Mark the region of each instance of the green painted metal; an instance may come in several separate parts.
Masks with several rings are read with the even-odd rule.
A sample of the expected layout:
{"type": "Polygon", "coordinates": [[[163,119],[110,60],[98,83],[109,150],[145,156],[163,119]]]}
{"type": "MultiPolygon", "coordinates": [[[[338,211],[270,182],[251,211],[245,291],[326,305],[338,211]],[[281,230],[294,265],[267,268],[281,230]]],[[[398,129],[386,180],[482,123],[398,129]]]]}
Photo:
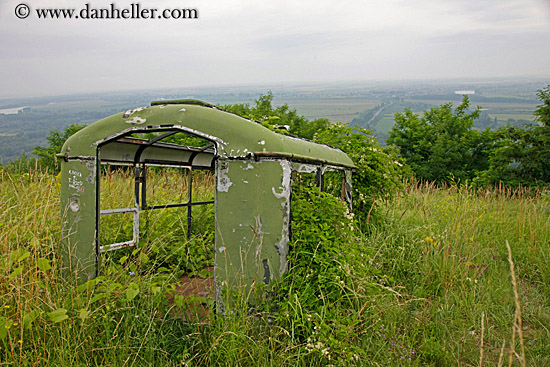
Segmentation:
{"type": "Polygon", "coordinates": [[[290,165],[287,160],[275,161],[266,160],[258,162],[247,161],[231,161],[219,163],[216,201],[217,205],[216,232],[216,281],[231,287],[235,285],[258,283],[268,284],[279,279],[286,270],[286,255],[288,251],[290,211],[290,165]]]}
{"type": "MultiPolygon", "coordinates": [[[[323,172],[328,167],[346,172],[346,182],[351,180],[350,173],[354,166],[350,158],[340,150],[305,140],[275,133],[256,122],[247,120],[199,101],[155,101],[152,106],[132,110],[105,118],[83,129],[68,139],[58,156],[62,159],[61,194],[64,255],[69,274],[81,282],[96,276],[99,262],[97,235],[99,212],[98,161],[106,160],[142,165],[147,157],[161,159],[175,164],[191,159],[187,164],[197,168],[213,168],[215,163],[216,185],[215,213],[216,243],[215,273],[218,304],[224,304],[220,297],[222,288],[238,285],[268,284],[279,279],[286,270],[286,257],[288,252],[292,171],[323,172]],[[148,154],[136,153],[147,141],[130,140],[129,134],[149,131],[183,131],[213,142],[213,147],[199,152],[195,149],[160,143],[149,146],[148,154]]],[[[345,185],[348,193],[352,190],[345,185]]]]}
{"type": "Polygon", "coordinates": [[[220,110],[195,104],[168,104],[153,106],[117,114],[101,120],[81,130],[68,139],[60,153],[67,157],[91,156],[95,157],[98,144],[103,142],[126,131],[145,129],[162,128],[166,129],[179,127],[187,131],[208,139],[217,138],[217,143],[218,156],[225,158],[240,158],[254,155],[254,153],[264,154],[268,153],[300,158],[308,158],[315,161],[346,167],[353,168],[354,164],[348,156],[341,151],[328,146],[289,136],[278,134],[266,128],[260,124],[220,110]]]}
{"type": "Polygon", "coordinates": [[[61,179],[61,216],[62,238],[64,243],[63,250],[64,265],[66,266],[66,272],[69,279],[83,282],[96,276],[97,262],[95,239],[97,209],[96,204],[96,172],[95,161],[90,160],[62,162],[61,179]]]}

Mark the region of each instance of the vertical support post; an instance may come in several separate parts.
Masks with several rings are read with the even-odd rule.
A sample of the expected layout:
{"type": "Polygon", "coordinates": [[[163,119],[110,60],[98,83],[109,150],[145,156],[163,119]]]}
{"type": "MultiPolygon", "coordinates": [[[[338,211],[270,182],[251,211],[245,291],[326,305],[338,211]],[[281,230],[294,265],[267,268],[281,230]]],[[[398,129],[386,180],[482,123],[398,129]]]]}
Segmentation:
{"type": "Polygon", "coordinates": [[[347,200],[346,199],[346,180],[345,171],[341,171],[341,176],[342,180],[341,187],[341,201],[347,200]]]}
{"type": "Polygon", "coordinates": [[[189,171],[188,176],[189,176],[188,189],[188,201],[187,212],[188,210],[187,217],[187,237],[190,238],[191,236],[192,213],[192,195],[193,185],[192,187],[193,179],[193,174],[192,167],[189,167],[189,171]]]}
{"type": "Polygon", "coordinates": [[[145,164],[143,164],[141,170],[141,193],[142,205],[143,209],[147,209],[147,196],[146,192],[147,188],[147,168],[145,164]]]}
{"type": "Polygon", "coordinates": [[[143,165],[136,164],[135,169],[135,203],[136,207],[140,208],[140,191],[141,193],[141,209],[144,210],[147,208],[146,193],[146,167],[143,165]]]}
{"type": "Polygon", "coordinates": [[[325,190],[324,176],[324,172],[323,167],[319,167],[316,171],[316,182],[317,186],[321,192],[324,192],[325,190]]]}
{"type": "Polygon", "coordinates": [[[137,164],[134,166],[135,184],[135,188],[134,192],[135,200],[135,205],[139,207],[140,199],[140,169],[138,165],[137,164]]]}
{"type": "Polygon", "coordinates": [[[352,210],[353,209],[352,204],[352,171],[350,170],[345,170],[343,173],[343,180],[342,195],[345,199],[349,206],[350,210],[352,210]]]}

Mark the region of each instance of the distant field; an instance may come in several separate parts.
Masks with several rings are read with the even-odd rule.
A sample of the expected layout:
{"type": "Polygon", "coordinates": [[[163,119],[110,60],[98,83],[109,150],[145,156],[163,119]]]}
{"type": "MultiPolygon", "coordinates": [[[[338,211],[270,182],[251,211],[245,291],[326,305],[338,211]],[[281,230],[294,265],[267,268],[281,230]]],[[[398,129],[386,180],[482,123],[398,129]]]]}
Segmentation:
{"type": "MultiPolygon", "coordinates": [[[[509,119],[533,121],[533,117],[532,112],[536,109],[537,105],[529,100],[524,103],[516,102],[505,103],[495,102],[471,103],[472,107],[480,105],[483,109],[492,119],[497,118],[498,124],[501,125],[507,124],[509,119]]],[[[412,99],[405,102],[420,102],[427,103],[436,106],[449,102],[446,100],[418,100],[412,99]]],[[[454,100],[453,105],[455,106],[460,104],[454,100]]],[[[502,97],[504,96],[494,95],[493,97],[502,97]]],[[[489,97],[488,95],[484,95],[485,97],[489,97]]]]}
{"type": "Polygon", "coordinates": [[[533,115],[531,114],[511,114],[501,113],[503,114],[495,113],[488,113],[489,116],[494,119],[496,117],[498,121],[505,122],[509,121],[507,120],[509,119],[520,120],[524,120],[533,121],[533,115]]]}
{"type": "Polygon", "coordinates": [[[378,133],[388,134],[391,129],[395,123],[394,116],[394,114],[384,114],[383,118],[379,121],[376,129],[378,133]]]}
{"type": "Polygon", "coordinates": [[[453,93],[457,90],[474,90],[482,92],[471,97],[482,102],[472,102],[472,107],[482,105],[484,120],[497,118],[497,126],[505,125],[512,119],[517,121],[532,121],[532,113],[537,106],[536,91],[548,84],[548,80],[521,80],[482,81],[463,83],[450,82],[392,83],[367,82],[305,85],[273,85],[240,87],[236,86],[100,93],[42,97],[0,99],[0,162],[8,162],[19,157],[24,153],[30,156],[35,146],[44,146],[49,132],[53,130],[61,131],[72,124],[89,124],[108,116],[137,107],[150,105],[151,101],[163,99],[198,99],[209,103],[221,105],[243,103],[253,106],[258,97],[271,91],[273,95],[273,105],[278,106],[286,103],[299,114],[309,119],[326,118],[333,122],[351,123],[375,130],[375,135],[384,139],[394,122],[393,117],[396,112],[403,112],[404,108],[411,107],[415,114],[452,100],[457,107],[462,97],[453,93]],[[14,114],[21,106],[29,106],[22,111],[14,114]],[[384,103],[384,110],[379,108],[384,103]]]}
{"type": "Polygon", "coordinates": [[[350,122],[360,113],[366,110],[371,109],[379,105],[381,101],[376,99],[354,99],[342,97],[340,98],[332,98],[306,99],[294,99],[291,101],[276,101],[275,103],[279,105],[284,103],[288,104],[291,109],[296,109],[299,114],[304,116],[309,119],[327,118],[332,122],[350,122]]]}
{"type": "MultiPolygon", "coordinates": [[[[349,122],[361,112],[373,108],[382,101],[373,99],[348,99],[343,97],[341,98],[295,99],[287,101],[275,101],[274,105],[281,105],[287,103],[291,109],[296,109],[299,114],[304,116],[309,119],[326,118],[333,122],[349,122]]],[[[61,111],[80,111],[84,110],[98,112],[116,109],[121,111],[127,107],[122,105],[117,101],[109,101],[94,99],[91,100],[73,101],[54,103],[31,107],[36,111],[54,113],[61,111]]],[[[135,106],[148,105],[143,101],[136,101],[135,106]]]]}
{"type": "MultiPolygon", "coordinates": [[[[532,110],[536,109],[536,104],[530,103],[529,102],[523,103],[513,102],[509,103],[503,102],[486,102],[482,103],[472,102],[470,104],[475,107],[475,106],[480,105],[484,108],[528,108],[532,110]]],[[[439,105],[450,102],[453,102],[453,105],[457,105],[460,103],[456,101],[442,100],[433,100],[411,99],[407,99],[406,102],[424,103],[428,104],[439,105]]]]}
{"type": "Polygon", "coordinates": [[[128,102],[122,104],[118,101],[109,101],[97,99],[92,99],[88,100],[68,101],[50,103],[31,107],[37,112],[53,113],[64,112],[72,112],[77,113],[83,111],[104,113],[108,110],[110,114],[113,110],[121,111],[127,108],[128,102]]]}
{"type": "Polygon", "coordinates": [[[371,125],[371,128],[374,129],[378,136],[382,136],[387,135],[395,123],[394,119],[395,113],[402,113],[407,106],[412,106],[411,110],[415,113],[422,113],[418,106],[416,106],[409,104],[409,100],[404,102],[393,103],[387,106],[371,125]]]}
{"type": "MultiPolygon", "coordinates": [[[[481,104],[475,103],[471,103],[472,107],[479,105],[493,118],[497,116],[497,120],[505,122],[510,118],[515,119],[522,119],[532,121],[533,118],[532,113],[536,108],[536,104],[527,101],[524,103],[517,103],[519,102],[508,103],[486,102],[481,104]]],[[[445,100],[416,100],[412,99],[408,102],[421,102],[431,104],[437,106],[449,102],[445,100]]],[[[458,105],[457,101],[452,103],[456,106],[458,105]]]]}

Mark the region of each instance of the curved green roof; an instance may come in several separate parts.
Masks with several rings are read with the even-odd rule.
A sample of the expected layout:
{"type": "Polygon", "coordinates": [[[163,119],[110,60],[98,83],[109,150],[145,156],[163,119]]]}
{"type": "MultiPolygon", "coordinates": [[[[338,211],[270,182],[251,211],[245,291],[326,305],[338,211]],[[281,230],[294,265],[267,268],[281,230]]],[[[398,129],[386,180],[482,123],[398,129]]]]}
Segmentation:
{"type": "Polygon", "coordinates": [[[245,119],[202,102],[189,100],[163,101],[154,102],[152,106],[131,110],[102,119],[84,128],[69,138],[64,145],[61,153],[67,158],[86,157],[95,157],[97,146],[108,142],[126,133],[130,134],[136,131],[163,130],[178,129],[216,142],[217,155],[226,158],[240,158],[248,156],[267,157],[285,157],[291,159],[315,162],[351,168],[355,167],[352,161],[344,152],[326,145],[318,144],[307,140],[275,133],[256,122],[245,119]]]}

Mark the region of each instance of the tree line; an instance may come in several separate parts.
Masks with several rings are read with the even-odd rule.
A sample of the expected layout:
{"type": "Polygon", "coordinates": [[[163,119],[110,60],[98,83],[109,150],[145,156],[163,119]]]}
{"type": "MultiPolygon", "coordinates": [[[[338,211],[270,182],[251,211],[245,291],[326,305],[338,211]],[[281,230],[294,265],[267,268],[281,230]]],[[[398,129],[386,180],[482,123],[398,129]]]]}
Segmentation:
{"type": "Polygon", "coordinates": [[[479,106],[471,112],[469,97],[464,96],[461,104],[454,108],[452,102],[446,103],[426,111],[421,115],[414,113],[409,109],[395,115],[395,124],[390,132],[387,143],[396,147],[417,179],[441,183],[456,182],[469,182],[480,185],[492,185],[501,183],[512,186],[547,186],[550,182],[550,106],[550,85],[545,88],[537,91],[537,97],[541,103],[534,112],[534,119],[539,124],[524,124],[520,126],[508,125],[495,130],[488,128],[481,131],[474,129],[475,120],[480,117],[481,110],[479,106]]]}
{"type": "MultiPolygon", "coordinates": [[[[550,182],[550,86],[536,92],[540,104],[534,112],[534,119],[538,124],[509,125],[493,131],[489,126],[483,130],[476,129],[475,124],[482,114],[480,106],[472,110],[469,98],[465,96],[456,108],[451,101],[420,113],[412,112],[410,108],[395,114],[395,124],[389,134],[386,147],[381,147],[371,130],[339,123],[332,125],[327,118],[310,120],[300,115],[286,104],[277,107],[273,106],[273,94],[269,92],[259,96],[253,105],[247,103],[219,106],[225,110],[255,121],[279,133],[292,135],[331,145],[346,151],[361,169],[355,173],[368,183],[358,185],[366,192],[389,192],[388,187],[394,187],[403,176],[413,176],[417,179],[442,184],[451,182],[485,185],[503,184],[513,186],[547,186],[550,182]]],[[[36,166],[54,173],[60,171],[55,156],[67,138],[86,125],[72,124],[61,131],[51,130],[47,138],[48,145],[34,147],[35,158],[23,157],[0,167],[11,172],[23,172],[36,166]]]]}

